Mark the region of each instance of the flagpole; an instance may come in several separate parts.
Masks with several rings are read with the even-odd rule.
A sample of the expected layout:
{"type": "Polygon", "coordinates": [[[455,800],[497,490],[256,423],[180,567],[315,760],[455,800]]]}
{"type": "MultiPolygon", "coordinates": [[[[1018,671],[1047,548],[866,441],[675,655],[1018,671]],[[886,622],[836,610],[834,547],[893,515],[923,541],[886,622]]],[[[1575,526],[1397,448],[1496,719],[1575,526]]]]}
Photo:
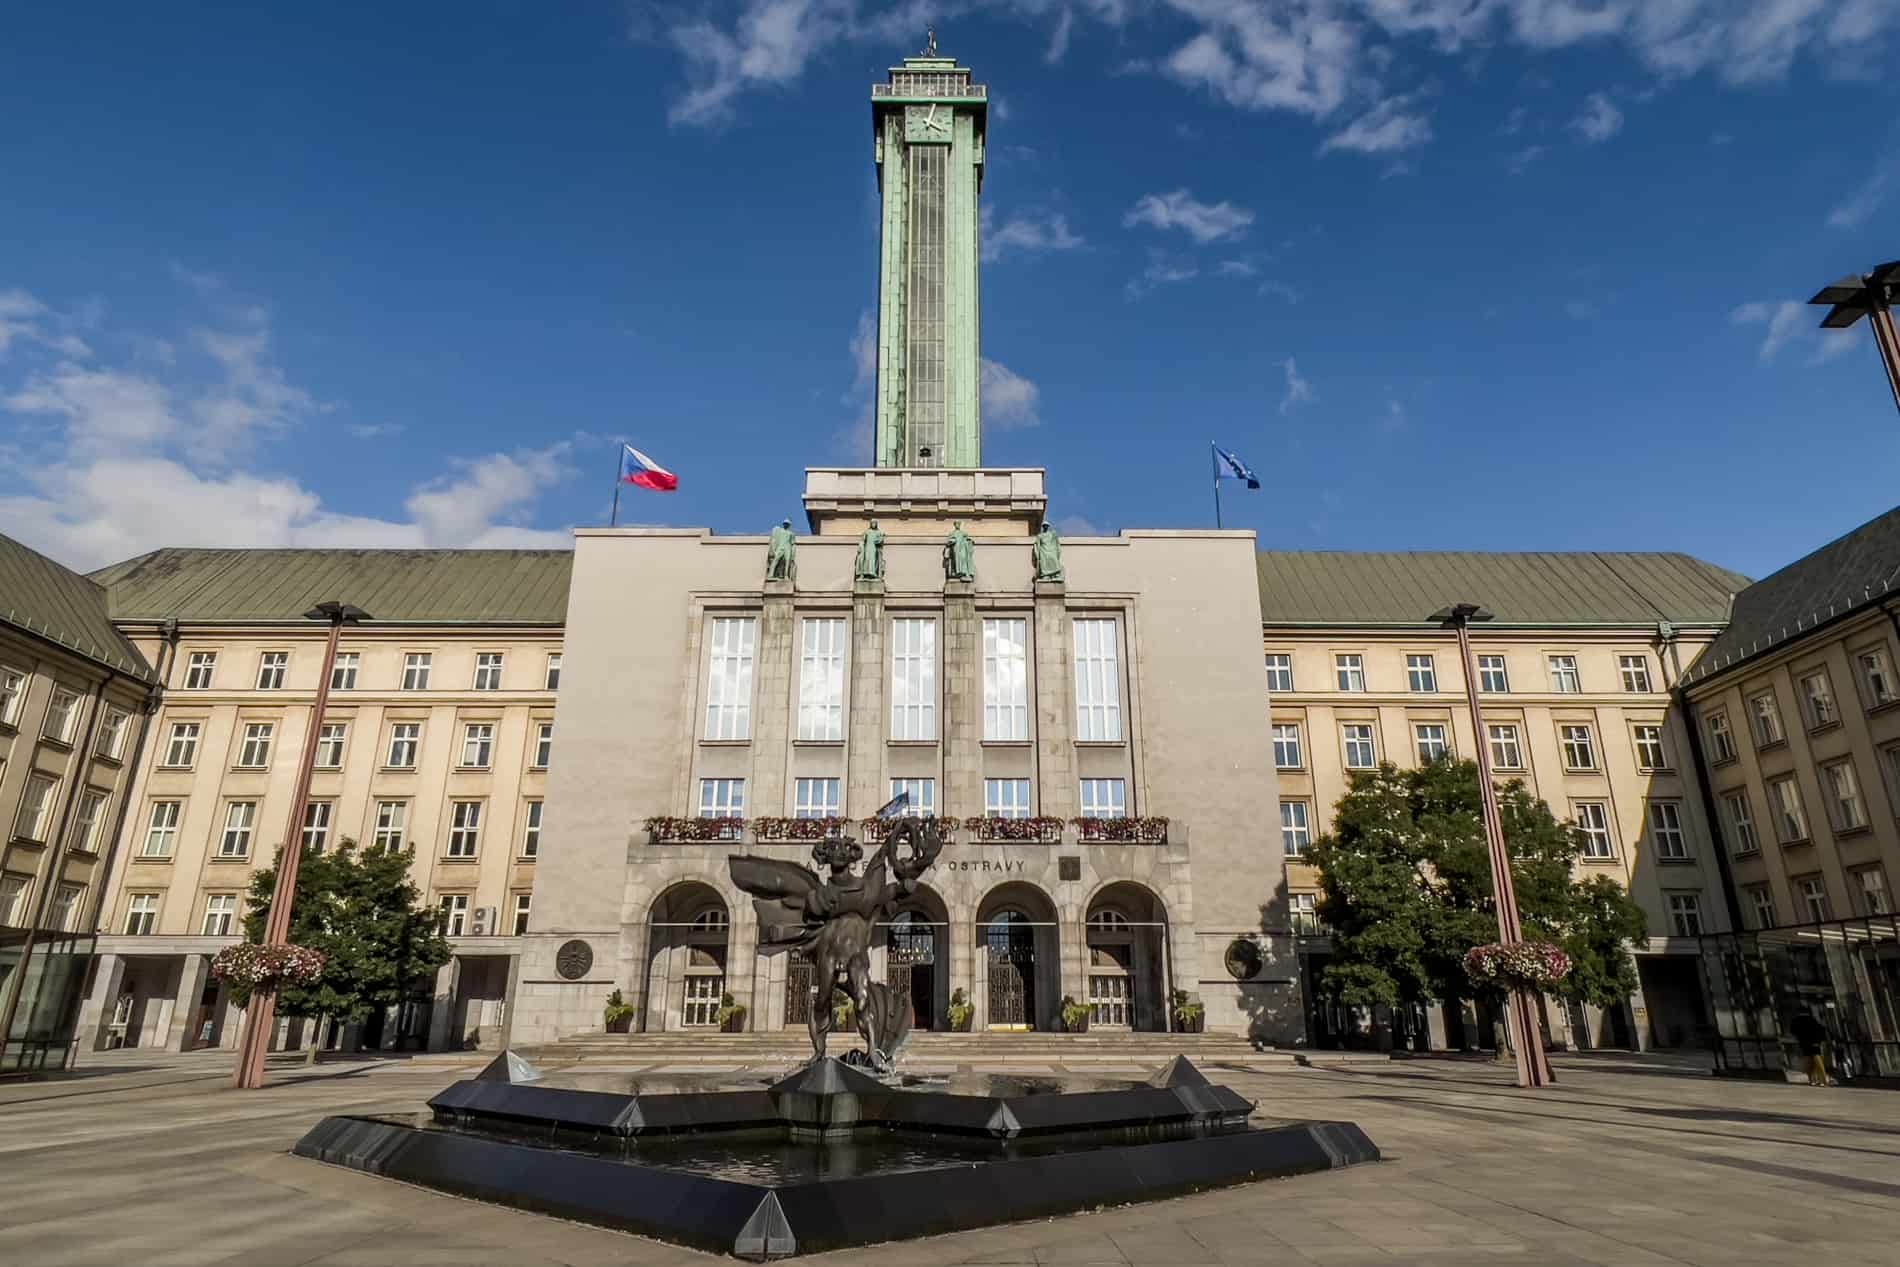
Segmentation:
{"type": "Polygon", "coordinates": [[[1220,481],[1219,460],[1217,447],[1210,442],[1210,457],[1213,469],[1213,488],[1216,510],[1217,530],[1223,530],[1220,491],[1220,481]]]}
{"type": "Polygon", "coordinates": [[[622,452],[616,454],[616,471],[614,485],[613,507],[610,519],[610,527],[617,527],[617,514],[618,504],[622,482],[620,478],[624,463],[624,442],[622,452]]]}

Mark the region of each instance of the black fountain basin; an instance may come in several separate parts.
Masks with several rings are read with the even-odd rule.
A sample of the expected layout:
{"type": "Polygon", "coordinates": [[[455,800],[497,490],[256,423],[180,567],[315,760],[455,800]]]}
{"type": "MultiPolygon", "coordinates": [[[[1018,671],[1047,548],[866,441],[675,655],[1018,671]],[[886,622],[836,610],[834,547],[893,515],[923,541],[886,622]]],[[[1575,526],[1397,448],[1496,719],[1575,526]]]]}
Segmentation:
{"type": "Polygon", "coordinates": [[[525,1067],[506,1054],[479,1077],[450,1086],[430,1102],[433,1122],[367,1117],[326,1117],[295,1146],[296,1154],[453,1193],[752,1259],[769,1259],[1036,1218],[1377,1160],[1379,1151],[1355,1124],[1343,1122],[1251,1122],[1249,1101],[1209,1081],[1180,1056],[1149,1082],[987,1079],[947,1087],[888,1085],[832,1060],[814,1063],[777,1082],[701,1089],[688,1082],[629,1081],[619,1090],[509,1079],[525,1067]]]}

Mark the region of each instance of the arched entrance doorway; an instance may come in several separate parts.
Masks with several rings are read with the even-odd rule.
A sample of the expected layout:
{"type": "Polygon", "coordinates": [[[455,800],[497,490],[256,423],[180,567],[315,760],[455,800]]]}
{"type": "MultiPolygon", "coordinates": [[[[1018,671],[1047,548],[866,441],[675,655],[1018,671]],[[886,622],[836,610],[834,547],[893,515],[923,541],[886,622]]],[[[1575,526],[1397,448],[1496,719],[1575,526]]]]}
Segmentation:
{"type": "Polygon", "coordinates": [[[721,999],[725,992],[730,919],[725,900],[708,884],[688,881],[668,889],[655,901],[649,916],[649,959],[647,993],[640,1028],[645,1031],[715,1028],[721,999]]]}
{"type": "Polygon", "coordinates": [[[903,900],[882,933],[881,964],[874,963],[874,976],[885,981],[893,990],[906,995],[911,1003],[913,1029],[947,1029],[950,951],[947,907],[933,888],[921,884],[903,900]]]}
{"type": "Polygon", "coordinates": [[[985,976],[980,984],[983,1025],[992,1030],[1053,1029],[1060,996],[1059,938],[1053,905],[1043,892],[1027,884],[1011,883],[990,891],[979,908],[977,926],[979,967],[985,976]]]}
{"type": "Polygon", "coordinates": [[[1166,915],[1161,901],[1153,892],[1134,882],[1117,882],[1099,891],[1088,906],[1084,930],[1087,952],[1087,1000],[1091,1029],[1162,1031],[1168,1030],[1166,915]]]}

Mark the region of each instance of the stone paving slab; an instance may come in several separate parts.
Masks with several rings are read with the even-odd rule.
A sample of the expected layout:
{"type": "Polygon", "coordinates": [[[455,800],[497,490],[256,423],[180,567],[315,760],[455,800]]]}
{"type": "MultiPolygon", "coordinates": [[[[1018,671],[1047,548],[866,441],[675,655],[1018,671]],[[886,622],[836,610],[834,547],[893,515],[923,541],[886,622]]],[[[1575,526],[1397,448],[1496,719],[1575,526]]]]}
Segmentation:
{"type": "MultiPolygon", "coordinates": [[[[1900,1264],[1900,1096],[1885,1092],[1713,1080],[1690,1061],[1557,1056],[1557,1087],[1521,1093],[1493,1065],[1445,1061],[1221,1072],[1264,1116],[1354,1119],[1385,1151],[1385,1163],[1149,1204],[812,1257],[799,1262],[906,1267],[1105,1263],[1121,1267],[1304,1267],[1315,1264],[1486,1263],[1570,1267],[1900,1264]]],[[[596,1264],[672,1267],[717,1260],[677,1247],[462,1200],[287,1156],[287,1148],[324,1113],[417,1111],[434,1091],[487,1062],[474,1054],[465,1061],[388,1061],[272,1067],[270,1086],[256,1093],[231,1090],[227,1067],[158,1058],[72,1080],[0,1085],[0,1172],[8,1177],[0,1214],[0,1263],[55,1267],[228,1263],[272,1267],[596,1264]]]]}

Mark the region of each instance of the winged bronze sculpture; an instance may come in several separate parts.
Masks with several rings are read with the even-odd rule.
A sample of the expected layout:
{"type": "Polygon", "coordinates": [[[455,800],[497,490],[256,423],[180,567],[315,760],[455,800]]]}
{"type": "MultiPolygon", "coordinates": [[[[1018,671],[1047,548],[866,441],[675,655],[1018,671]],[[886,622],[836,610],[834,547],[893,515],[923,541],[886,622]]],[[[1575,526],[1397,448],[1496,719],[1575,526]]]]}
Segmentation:
{"type": "Polygon", "coordinates": [[[809,956],[814,967],[808,1024],[815,1059],[822,1059],[833,1023],[831,999],[834,988],[842,989],[852,1001],[865,1051],[858,1061],[881,1073],[889,1071],[912,1026],[909,1002],[885,983],[871,981],[868,952],[878,922],[891,920],[900,899],[915,891],[919,878],[940,854],[944,842],[935,817],[894,819],[885,840],[858,875],[853,870],[864,855],[858,841],[833,834],[813,845],[812,860],[829,874],[823,877],[798,862],[749,855],[731,856],[728,869],[736,886],[752,896],[760,928],[759,951],[766,954],[797,950],[809,956]]]}

